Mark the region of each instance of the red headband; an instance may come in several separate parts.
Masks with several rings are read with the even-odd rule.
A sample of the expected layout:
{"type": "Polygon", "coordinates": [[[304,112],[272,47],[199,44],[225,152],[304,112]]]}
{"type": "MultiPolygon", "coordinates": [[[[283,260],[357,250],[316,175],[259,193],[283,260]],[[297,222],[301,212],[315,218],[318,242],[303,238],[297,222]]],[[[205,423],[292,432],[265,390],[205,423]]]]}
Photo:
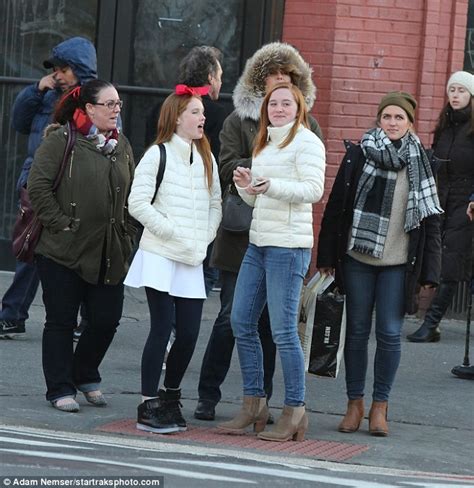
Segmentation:
{"type": "Polygon", "coordinates": [[[209,86],[194,87],[190,87],[184,84],[178,84],[175,88],[175,94],[178,95],[184,95],[188,94],[192,96],[198,95],[200,96],[207,95],[209,92],[209,86]]]}

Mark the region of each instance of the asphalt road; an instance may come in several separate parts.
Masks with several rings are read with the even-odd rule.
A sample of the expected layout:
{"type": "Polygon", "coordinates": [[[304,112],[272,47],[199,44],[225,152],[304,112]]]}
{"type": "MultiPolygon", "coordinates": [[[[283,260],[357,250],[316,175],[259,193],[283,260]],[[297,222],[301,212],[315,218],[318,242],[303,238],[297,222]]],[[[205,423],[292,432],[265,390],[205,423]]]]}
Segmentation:
{"type": "Polygon", "coordinates": [[[452,476],[434,477],[397,470],[380,469],[277,457],[259,454],[245,455],[198,448],[194,446],[182,446],[146,441],[133,441],[100,435],[82,435],[54,432],[46,430],[19,429],[5,427],[0,430],[0,450],[2,458],[1,476],[6,476],[15,487],[23,477],[35,476],[48,477],[65,477],[72,476],[77,479],[114,480],[118,477],[124,477],[116,483],[124,483],[146,477],[145,483],[162,478],[163,482],[159,486],[182,488],[188,487],[205,488],[235,487],[251,485],[268,488],[297,486],[303,488],[350,487],[359,488],[418,487],[435,488],[473,487],[474,485],[452,476]]]}
{"type": "MultiPolygon", "coordinates": [[[[352,486],[356,487],[417,486],[429,487],[474,486],[474,382],[455,378],[450,373],[451,367],[461,362],[463,355],[465,322],[452,320],[443,322],[441,343],[422,345],[403,342],[401,364],[389,407],[390,437],[378,439],[368,435],[366,420],[358,433],[350,435],[338,433],[336,427],[345,411],[344,370],[336,380],[307,377],[307,407],[310,423],[307,439],[321,445],[332,444],[337,452],[354,446],[354,454],[336,461],[323,450],[300,449],[299,443],[289,442],[280,453],[265,446],[248,447],[249,436],[237,445],[225,440],[219,443],[209,434],[216,422],[195,421],[192,415],[197,399],[197,386],[201,362],[213,322],[218,310],[218,294],[212,293],[205,305],[200,336],[196,350],[183,383],[183,414],[197,434],[194,438],[185,435],[140,437],[133,426],[139,396],[141,351],[148,331],[148,314],[145,297],[140,291],[127,290],[123,321],[102,366],[103,390],[109,401],[108,408],[100,409],[87,405],[80,396],[81,413],[67,414],[53,409],[44,399],[45,386],[41,366],[41,339],[44,310],[39,293],[32,307],[26,335],[18,339],[0,341],[0,475],[59,475],[164,476],[165,487],[224,487],[241,485],[311,487],[352,486]],[[132,427],[124,430],[121,421],[132,427]]],[[[217,421],[227,420],[237,411],[241,398],[241,380],[237,356],[235,353],[228,377],[222,388],[223,398],[217,409],[217,421]]],[[[270,405],[275,416],[279,416],[283,399],[283,381],[278,360],[274,390],[270,405]]],[[[11,273],[0,273],[0,295],[7,289],[12,277],[11,273]]],[[[410,317],[406,322],[404,335],[416,329],[420,321],[410,317]]],[[[370,370],[366,387],[369,402],[372,374],[370,370]]],[[[370,354],[374,347],[372,338],[370,354]]]]}

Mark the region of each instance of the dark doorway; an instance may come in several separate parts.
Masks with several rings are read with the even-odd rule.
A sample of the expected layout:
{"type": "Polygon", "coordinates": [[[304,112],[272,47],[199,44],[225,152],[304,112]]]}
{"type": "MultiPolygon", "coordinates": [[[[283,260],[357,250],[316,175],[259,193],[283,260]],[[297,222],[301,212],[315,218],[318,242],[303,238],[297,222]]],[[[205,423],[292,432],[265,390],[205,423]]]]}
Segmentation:
{"type": "Polygon", "coordinates": [[[16,182],[26,155],[27,136],[16,133],[10,126],[11,108],[17,94],[25,85],[37,82],[46,73],[41,62],[47,58],[52,47],[68,37],[83,36],[94,42],[98,53],[99,77],[115,82],[125,103],[122,113],[124,131],[131,141],[137,159],[144,151],[145,120],[151,107],[164,99],[175,85],[176,72],[179,61],[192,46],[205,44],[216,46],[224,52],[223,68],[224,72],[221,100],[232,110],[231,93],[247,58],[264,43],[280,39],[283,22],[284,0],[159,0],[129,0],[32,0],[28,2],[18,2],[14,0],[0,0],[0,22],[3,26],[0,47],[1,57],[4,61],[0,69],[0,105],[1,109],[0,144],[0,270],[14,270],[14,261],[10,248],[11,229],[17,212],[16,182]]]}

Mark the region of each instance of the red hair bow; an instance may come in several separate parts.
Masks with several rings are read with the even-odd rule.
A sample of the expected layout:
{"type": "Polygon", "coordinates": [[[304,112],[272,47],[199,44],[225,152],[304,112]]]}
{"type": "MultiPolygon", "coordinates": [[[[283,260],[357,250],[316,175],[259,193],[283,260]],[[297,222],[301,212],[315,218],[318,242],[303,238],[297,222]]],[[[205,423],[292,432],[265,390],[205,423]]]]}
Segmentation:
{"type": "Polygon", "coordinates": [[[207,95],[209,92],[210,87],[208,86],[194,87],[190,87],[184,84],[180,84],[176,85],[175,90],[176,95],[184,95],[188,94],[192,96],[198,95],[201,96],[207,95]]]}

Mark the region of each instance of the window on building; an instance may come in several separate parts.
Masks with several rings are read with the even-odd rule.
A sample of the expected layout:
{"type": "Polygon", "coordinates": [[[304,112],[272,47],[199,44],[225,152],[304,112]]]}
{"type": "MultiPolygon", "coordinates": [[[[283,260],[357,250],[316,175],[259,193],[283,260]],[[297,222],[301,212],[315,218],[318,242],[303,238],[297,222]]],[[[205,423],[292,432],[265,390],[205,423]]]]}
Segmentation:
{"type": "Polygon", "coordinates": [[[474,0],[469,0],[468,13],[467,25],[466,42],[464,64],[464,70],[474,73],[474,0]]]}
{"type": "Polygon", "coordinates": [[[17,201],[16,182],[27,154],[28,136],[17,133],[11,126],[11,110],[17,94],[28,84],[36,82],[47,73],[42,64],[49,56],[53,46],[72,36],[82,36],[94,41],[99,2],[95,0],[32,0],[25,2],[13,0],[4,0],[0,9],[0,24],[2,28],[0,32],[0,58],[2,62],[0,68],[0,241],[0,269],[4,269],[4,259],[11,259],[10,244],[11,229],[17,213],[17,201]]]}

